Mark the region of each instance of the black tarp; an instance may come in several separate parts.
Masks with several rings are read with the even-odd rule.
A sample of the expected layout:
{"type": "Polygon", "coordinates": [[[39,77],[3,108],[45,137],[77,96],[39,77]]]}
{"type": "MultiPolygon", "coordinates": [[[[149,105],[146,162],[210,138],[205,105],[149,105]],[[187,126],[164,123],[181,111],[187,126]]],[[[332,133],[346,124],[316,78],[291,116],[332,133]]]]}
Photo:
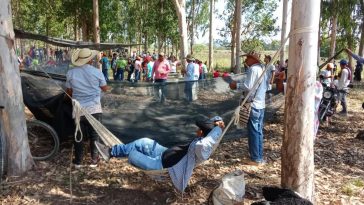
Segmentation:
{"type": "MultiPolygon", "coordinates": [[[[238,105],[240,93],[236,91],[232,91],[228,88],[228,84],[220,78],[216,79],[199,81],[194,88],[194,98],[193,102],[186,102],[184,92],[185,82],[178,79],[166,84],[166,102],[162,104],[158,101],[156,88],[156,84],[140,82],[136,83],[125,82],[109,83],[111,90],[102,95],[103,117],[102,123],[112,132],[125,143],[143,137],[147,137],[155,139],[165,146],[170,146],[174,144],[188,141],[194,138],[196,129],[194,122],[197,118],[206,117],[212,117],[217,114],[222,117],[227,124],[232,117],[235,109],[238,105]]],[[[27,106],[37,119],[47,122],[54,128],[62,139],[73,135],[74,123],[71,117],[71,106],[70,102],[64,100],[64,95],[59,86],[63,87],[65,78],[49,79],[43,76],[36,76],[22,72],[22,85],[25,105],[27,106]]],[[[238,129],[234,126],[232,126],[226,134],[224,138],[233,138],[246,136],[245,130],[238,129]]],[[[270,113],[274,113],[277,109],[270,110],[268,105],[265,119],[270,118],[270,113]]]]}

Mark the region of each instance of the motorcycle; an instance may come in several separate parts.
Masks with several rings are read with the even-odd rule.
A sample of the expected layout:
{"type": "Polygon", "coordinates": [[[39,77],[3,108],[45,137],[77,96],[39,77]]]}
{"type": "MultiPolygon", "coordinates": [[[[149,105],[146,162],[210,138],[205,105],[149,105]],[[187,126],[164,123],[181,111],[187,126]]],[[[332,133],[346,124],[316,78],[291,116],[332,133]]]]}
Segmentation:
{"type": "Polygon", "coordinates": [[[323,85],[324,87],[323,96],[320,103],[319,108],[319,118],[320,122],[321,122],[325,121],[327,117],[330,117],[336,113],[336,109],[339,101],[339,93],[340,91],[334,86],[331,87],[324,84],[323,85]]]}

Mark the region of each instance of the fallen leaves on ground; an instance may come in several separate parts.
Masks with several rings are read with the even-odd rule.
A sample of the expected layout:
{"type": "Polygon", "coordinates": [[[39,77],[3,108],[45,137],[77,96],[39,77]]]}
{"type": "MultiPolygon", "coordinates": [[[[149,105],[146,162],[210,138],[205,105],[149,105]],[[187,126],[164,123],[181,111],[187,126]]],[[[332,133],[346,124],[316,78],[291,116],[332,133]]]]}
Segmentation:
{"type": "MultiPolygon", "coordinates": [[[[223,142],[211,158],[202,165],[197,167],[184,194],[176,192],[170,181],[164,182],[158,182],[151,179],[139,170],[129,165],[125,159],[113,159],[108,163],[101,162],[97,168],[91,168],[87,167],[77,170],[70,166],[71,143],[62,144],[60,154],[51,161],[41,162],[36,162],[36,166],[23,177],[9,177],[1,187],[1,194],[0,203],[6,204],[120,204],[208,204],[211,191],[215,189],[224,175],[238,169],[245,171],[246,192],[244,204],[250,204],[263,198],[261,188],[268,185],[280,185],[281,149],[283,130],[283,109],[280,109],[274,119],[266,123],[264,128],[265,136],[265,155],[268,161],[268,165],[261,167],[245,166],[241,161],[248,157],[247,137],[223,142]]],[[[351,204],[364,204],[364,141],[356,136],[362,136],[364,125],[364,118],[361,106],[363,99],[357,96],[364,96],[364,90],[353,90],[349,97],[350,110],[347,119],[335,115],[328,126],[321,126],[315,144],[315,196],[318,204],[338,205],[351,204]]]]}

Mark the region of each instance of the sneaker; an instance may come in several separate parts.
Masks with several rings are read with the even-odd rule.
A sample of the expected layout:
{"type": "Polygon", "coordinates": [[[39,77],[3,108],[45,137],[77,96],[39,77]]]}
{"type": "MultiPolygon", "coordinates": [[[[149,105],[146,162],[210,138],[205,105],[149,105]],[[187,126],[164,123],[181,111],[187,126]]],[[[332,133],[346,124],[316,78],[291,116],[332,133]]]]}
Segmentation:
{"type": "Polygon", "coordinates": [[[110,159],[110,147],[104,145],[98,142],[95,142],[96,147],[98,150],[100,154],[105,161],[109,161],[110,159]]]}
{"type": "Polygon", "coordinates": [[[75,168],[78,169],[82,168],[84,166],[78,162],[77,163],[74,159],[72,162],[75,168]]]}
{"type": "Polygon", "coordinates": [[[94,168],[96,168],[98,166],[98,162],[101,160],[98,158],[96,159],[92,159],[91,161],[91,165],[90,163],[89,167],[94,168]]]}

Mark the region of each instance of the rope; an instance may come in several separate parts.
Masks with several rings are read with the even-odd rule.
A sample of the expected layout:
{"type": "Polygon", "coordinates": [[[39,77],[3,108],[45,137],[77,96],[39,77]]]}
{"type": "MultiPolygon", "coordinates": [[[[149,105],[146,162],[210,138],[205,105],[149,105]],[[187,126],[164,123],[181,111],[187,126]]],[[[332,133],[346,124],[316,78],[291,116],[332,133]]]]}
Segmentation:
{"type": "MultiPolygon", "coordinates": [[[[72,101],[73,109],[73,113],[75,121],[76,128],[75,133],[75,141],[78,142],[82,141],[83,136],[82,132],[80,128],[80,119],[82,115],[86,117],[86,118],[90,124],[98,134],[103,142],[108,146],[110,147],[117,144],[121,144],[122,142],[113,134],[100,122],[96,119],[90,114],[82,108],[78,101],[74,99],[55,81],[52,82],[57,85],[57,87],[61,89],[63,93],[65,93],[72,101]],[[77,133],[80,132],[80,139],[77,138],[77,133]]],[[[53,79],[45,70],[41,68],[41,71],[45,73],[48,78],[53,79]]]]}
{"type": "MultiPolygon", "coordinates": [[[[217,144],[220,143],[221,140],[224,136],[230,127],[233,122],[236,126],[238,124],[240,115],[240,110],[241,106],[244,106],[246,102],[252,94],[257,88],[264,77],[264,76],[267,71],[267,65],[258,79],[253,86],[253,88],[249,90],[248,94],[245,97],[240,105],[235,109],[233,117],[225,128],[220,139],[219,140],[217,144]]],[[[289,34],[284,40],[279,48],[275,53],[269,65],[271,65],[275,60],[278,56],[279,53],[285,45],[288,39],[294,35],[297,34],[313,32],[317,31],[311,27],[303,27],[294,30],[289,33],[289,34]]]]}
{"type": "Polygon", "coordinates": [[[83,134],[81,129],[80,126],[80,120],[82,113],[82,109],[78,101],[72,99],[73,110],[73,114],[75,123],[75,129],[74,138],[77,143],[81,142],[83,138],[83,134]],[[77,138],[77,133],[80,132],[80,139],[77,138]]]}

